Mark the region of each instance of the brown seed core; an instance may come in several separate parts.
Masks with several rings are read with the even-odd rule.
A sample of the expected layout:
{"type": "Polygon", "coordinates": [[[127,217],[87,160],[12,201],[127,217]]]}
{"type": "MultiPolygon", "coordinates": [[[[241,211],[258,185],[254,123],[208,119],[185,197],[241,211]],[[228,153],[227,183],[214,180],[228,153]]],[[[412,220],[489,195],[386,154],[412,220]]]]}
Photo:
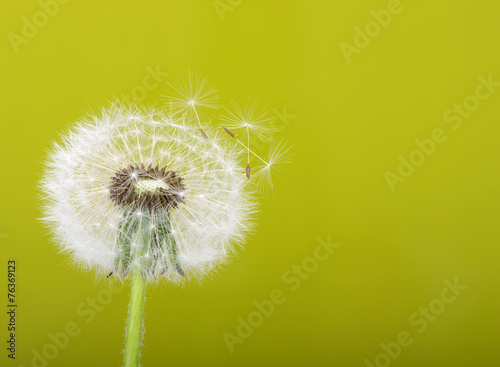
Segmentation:
{"type": "Polygon", "coordinates": [[[164,168],[140,165],[131,165],[128,167],[118,171],[111,178],[111,184],[109,187],[111,200],[120,206],[125,207],[131,205],[139,209],[164,209],[169,210],[176,207],[183,202],[185,188],[182,182],[183,178],[179,176],[173,171],[168,171],[164,168]],[[144,189],[145,187],[151,189],[144,189]]]}

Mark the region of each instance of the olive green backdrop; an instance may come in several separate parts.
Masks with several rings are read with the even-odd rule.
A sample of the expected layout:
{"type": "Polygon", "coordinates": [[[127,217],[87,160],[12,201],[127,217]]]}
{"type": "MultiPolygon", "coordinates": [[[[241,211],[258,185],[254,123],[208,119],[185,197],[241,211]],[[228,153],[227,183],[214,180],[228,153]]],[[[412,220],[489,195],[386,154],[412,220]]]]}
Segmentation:
{"type": "Polygon", "coordinates": [[[275,197],[264,198],[257,231],[230,265],[200,284],[151,286],[148,290],[145,345],[142,361],[144,366],[456,366],[499,366],[499,226],[500,40],[498,22],[499,4],[489,1],[376,0],[372,1],[266,1],[262,0],[182,1],[70,1],[62,2],[4,1],[0,6],[1,133],[0,224],[1,366],[116,366],[120,364],[129,287],[110,293],[109,284],[75,268],[65,256],[57,253],[39,219],[37,183],[49,144],[71,122],[115,97],[137,98],[148,104],[160,103],[166,83],[197,69],[220,87],[222,101],[256,99],[273,109],[282,136],[295,146],[291,170],[277,177],[275,197]],[[17,360],[7,359],[7,261],[17,259],[17,360]]]}

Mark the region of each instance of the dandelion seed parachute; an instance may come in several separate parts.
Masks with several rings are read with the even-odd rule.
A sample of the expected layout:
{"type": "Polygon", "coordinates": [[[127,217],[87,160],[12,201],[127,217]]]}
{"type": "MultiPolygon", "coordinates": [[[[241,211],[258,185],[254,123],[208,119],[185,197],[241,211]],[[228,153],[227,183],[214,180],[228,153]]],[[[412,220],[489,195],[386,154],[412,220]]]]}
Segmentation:
{"type": "Polygon", "coordinates": [[[104,276],[111,272],[125,277],[134,266],[138,266],[147,280],[162,277],[175,281],[181,280],[183,275],[201,277],[228,258],[233,252],[236,244],[241,244],[253,226],[252,215],[255,211],[254,187],[241,171],[241,152],[218,131],[203,127],[208,131],[209,140],[200,135],[199,124],[183,115],[151,109],[126,108],[118,103],[102,110],[101,114],[78,122],[63,139],[63,143],[55,145],[46,164],[46,172],[41,184],[46,199],[44,203],[45,221],[52,229],[62,251],[70,253],[77,262],[85,267],[97,268],[104,276]]]}
{"type": "Polygon", "coordinates": [[[189,71],[187,75],[178,78],[176,83],[168,83],[167,94],[163,96],[168,105],[170,105],[173,109],[187,113],[190,117],[198,117],[198,113],[207,110],[215,110],[219,109],[219,102],[218,89],[213,85],[208,82],[208,78],[200,73],[193,71],[189,71]]]}
{"type": "Polygon", "coordinates": [[[246,105],[240,106],[234,101],[232,103],[232,107],[233,111],[226,109],[226,114],[220,116],[220,120],[230,129],[241,132],[243,140],[247,141],[251,134],[263,141],[269,141],[275,133],[275,128],[273,123],[274,119],[266,109],[259,106],[259,104],[256,100],[250,101],[250,99],[246,105]]]}
{"type": "Polygon", "coordinates": [[[260,191],[272,191],[274,188],[273,179],[273,175],[286,170],[286,165],[290,163],[292,155],[291,149],[292,147],[287,145],[283,140],[279,141],[273,141],[265,164],[261,164],[257,166],[256,183],[260,191]]]}

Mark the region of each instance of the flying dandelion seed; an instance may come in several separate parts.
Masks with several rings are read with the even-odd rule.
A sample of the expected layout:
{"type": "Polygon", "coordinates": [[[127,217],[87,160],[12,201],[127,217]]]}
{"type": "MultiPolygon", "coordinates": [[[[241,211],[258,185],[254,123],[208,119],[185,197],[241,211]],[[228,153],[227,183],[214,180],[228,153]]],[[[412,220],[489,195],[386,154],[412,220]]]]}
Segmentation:
{"type": "Polygon", "coordinates": [[[292,154],[291,150],[292,146],[288,146],[283,140],[280,141],[274,141],[270,147],[267,161],[262,160],[262,163],[256,167],[256,182],[260,191],[274,191],[273,176],[288,169],[285,167],[291,162],[292,154]]]}
{"type": "Polygon", "coordinates": [[[274,122],[274,118],[266,108],[260,107],[258,101],[254,100],[249,102],[242,107],[238,105],[234,100],[232,103],[232,110],[226,109],[226,113],[219,118],[225,126],[235,132],[241,135],[243,140],[245,140],[249,144],[250,135],[254,135],[262,140],[267,141],[274,135],[275,131],[274,122]]]}
{"type": "Polygon", "coordinates": [[[237,141],[239,145],[245,149],[247,153],[247,163],[245,171],[247,178],[250,179],[253,171],[251,164],[251,155],[258,160],[255,180],[258,186],[266,192],[274,189],[272,178],[272,174],[281,170],[283,165],[290,162],[289,150],[284,143],[280,143],[272,142],[269,157],[267,161],[251,149],[251,136],[259,137],[261,141],[269,140],[275,133],[274,119],[266,109],[259,106],[258,102],[256,100],[248,102],[245,106],[241,107],[233,101],[232,105],[233,111],[226,109],[227,114],[220,117],[220,120],[224,123],[223,130],[237,141]]]}
{"type": "Polygon", "coordinates": [[[207,77],[198,72],[189,71],[187,76],[180,76],[175,83],[168,83],[167,95],[162,96],[165,98],[166,104],[171,106],[175,110],[183,111],[183,112],[194,115],[199,114],[208,110],[219,110],[219,100],[218,89],[213,85],[209,83],[207,77]]]}
{"type": "Polygon", "coordinates": [[[219,102],[218,90],[215,86],[209,83],[207,77],[198,72],[189,71],[187,77],[179,77],[175,83],[168,83],[168,94],[163,96],[170,107],[172,111],[176,111],[181,114],[184,118],[194,119],[197,121],[200,133],[207,141],[209,138],[202,126],[202,119],[207,110],[215,110],[219,109],[219,102]]]}
{"type": "Polygon", "coordinates": [[[287,146],[284,141],[278,141],[280,142],[273,141],[270,147],[269,156],[267,161],[250,149],[250,147],[239,140],[233,132],[226,127],[222,126],[223,130],[237,142],[241,146],[247,151],[247,165],[245,171],[247,178],[250,179],[251,177],[250,154],[256,158],[259,162],[257,166],[257,174],[255,175],[257,187],[264,192],[274,192],[274,187],[272,178],[273,174],[283,171],[286,164],[290,163],[292,154],[291,153],[291,146],[287,146]]]}
{"type": "Polygon", "coordinates": [[[204,76],[198,72],[189,71],[187,77],[182,76],[178,78],[176,83],[169,83],[168,94],[164,96],[169,104],[170,102],[175,108],[188,110],[194,106],[199,108],[216,110],[219,109],[219,103],[218,89],[213,85],[208,82],[208,77],[204,76]]]}

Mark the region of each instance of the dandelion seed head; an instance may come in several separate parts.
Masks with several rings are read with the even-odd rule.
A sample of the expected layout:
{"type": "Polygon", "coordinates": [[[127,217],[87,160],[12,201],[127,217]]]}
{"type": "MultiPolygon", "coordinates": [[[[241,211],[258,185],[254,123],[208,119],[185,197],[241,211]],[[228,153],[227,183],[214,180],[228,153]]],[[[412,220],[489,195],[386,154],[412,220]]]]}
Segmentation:
{"type": "MultiPolygon", "coordinates": [[[[236,169],[241,163],[242,151],[226,139],[227,135],[204,127],[210,139],[201,138],[196,120],[171,111],[162,111],[135,106],[131,108],[118,104],[112,104],[97,115],[79,120],[54,146],[46,163],[46,170],[41,185],[44,195],[44,220],[52,230],[61,250],[70,254],[76,262],[85,267],[100,269],[102,276],[121,270],[125,275],[127,269],[117,269],[116,258],[125,254],[117,245],[117,240],[125,238],[130,244],[131,254],[138,257],[130,262],[130,266],[139,266],[148,280],[161,277],[178,282],[180,277],[168,256],[168,238],[175,238],[183,271],[190,277],[201,277],[226,261],[236,248],[243,243],[253,227],[253,215],[256,210],[253,185],[236,169]],[[133,232],[123,231],[125,217],[137,230],[133,232]],[[156,242],[155,248],[149,248],[141,254],[139,249],[156,242]],[[169,228],[162,227],[162,218],[169,217],[169,228]],[[153,240],[146,242],[145,235],[153,240]]],[[[197,92],[196,96],[190,98],[197,106],[210,105],[212,93],[197,92]]]]}

